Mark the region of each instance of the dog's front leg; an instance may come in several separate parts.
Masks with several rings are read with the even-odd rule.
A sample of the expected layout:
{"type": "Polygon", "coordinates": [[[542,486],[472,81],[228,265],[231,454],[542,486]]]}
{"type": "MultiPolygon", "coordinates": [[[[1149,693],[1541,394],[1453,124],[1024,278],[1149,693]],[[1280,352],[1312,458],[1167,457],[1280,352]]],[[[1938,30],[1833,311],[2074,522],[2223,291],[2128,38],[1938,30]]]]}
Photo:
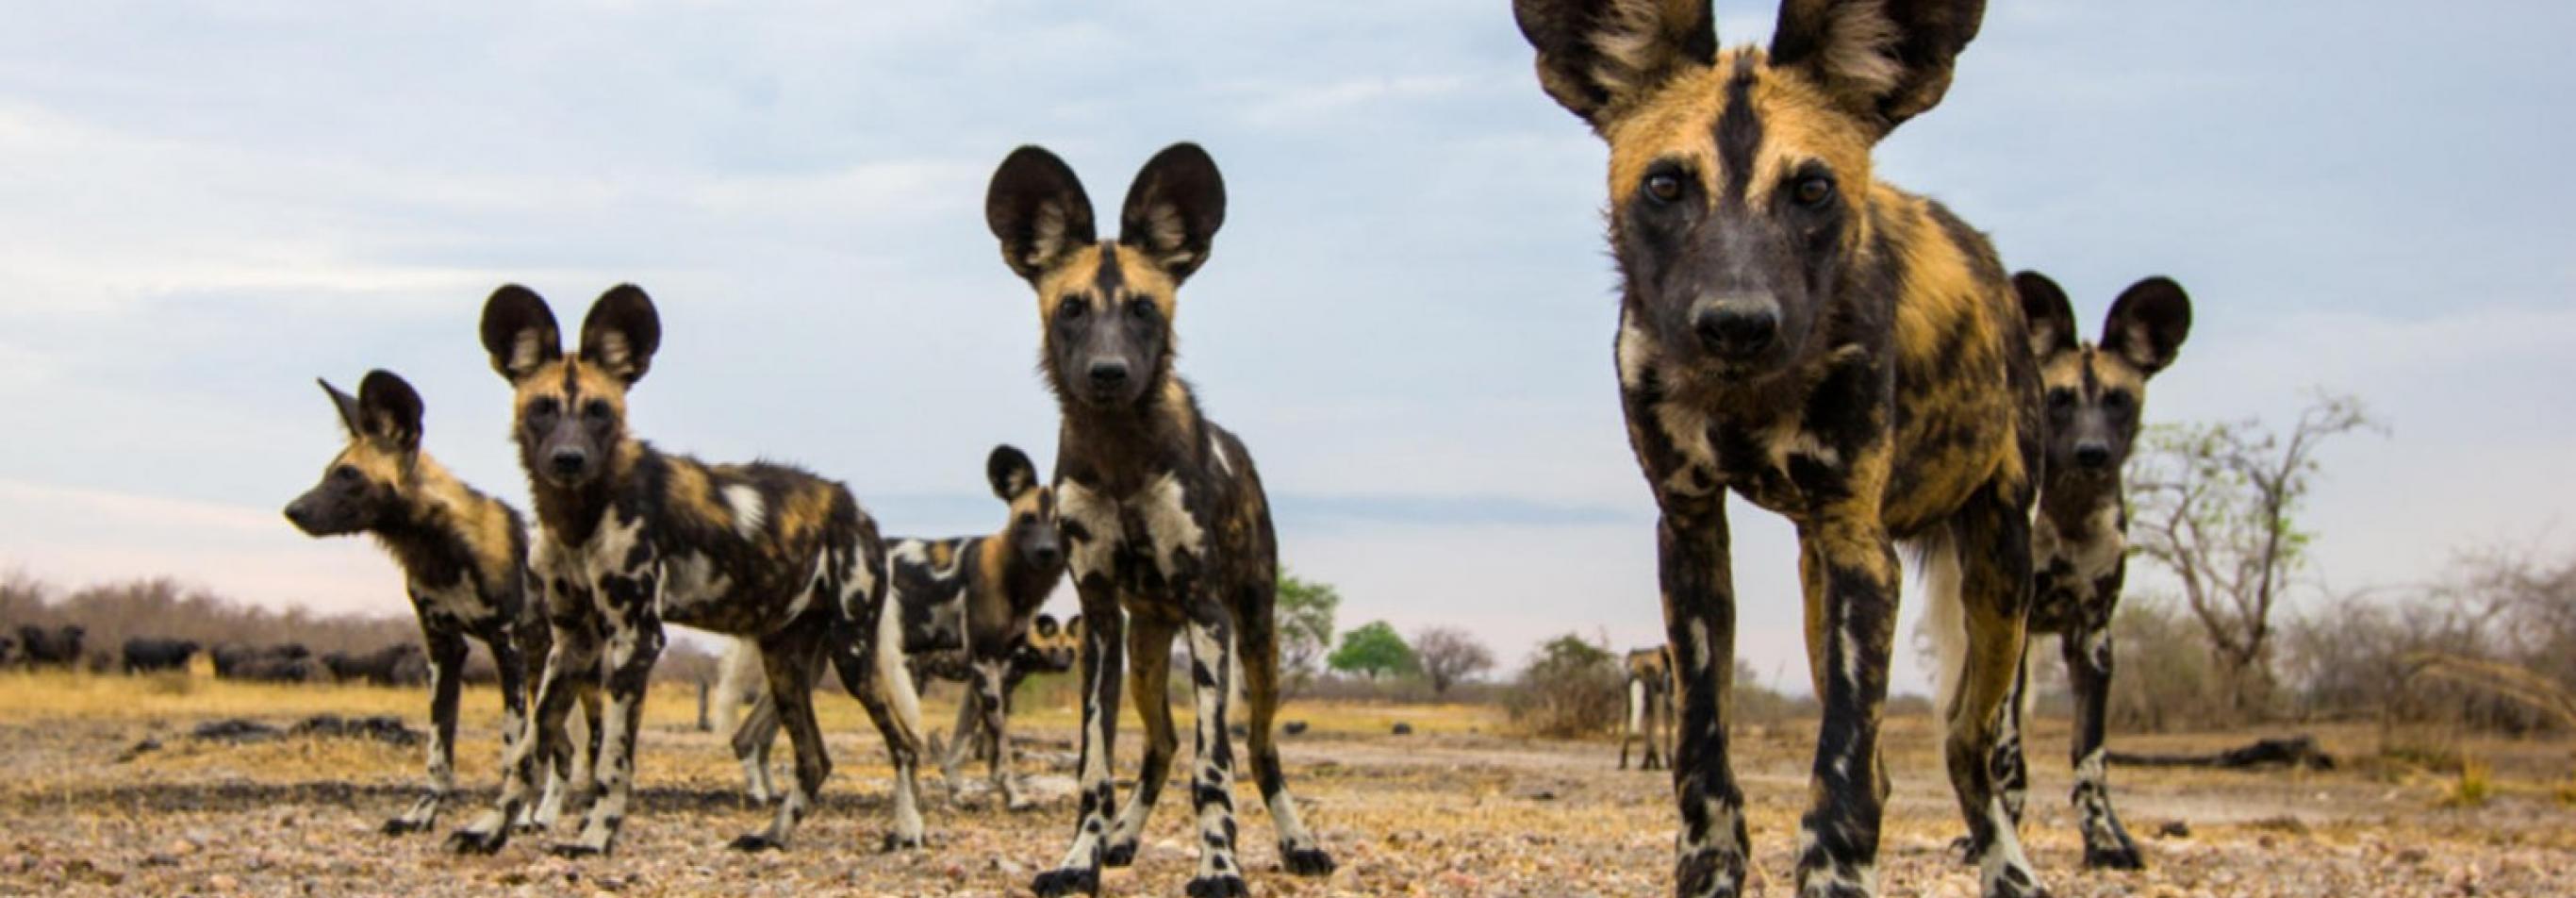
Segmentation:
{"type": "Polygon", "coordinates": [[[1801,578],[1806,600],[1806,625],[1812,677],[1824,711],[1812,772],[1814,800],[1802,821],[1797,873],[1800,895],[1809,898],[1862,898],[1876,894],[1875,862],[1888,783],[1878,747],[1898,599],[1898,563],[1891,540],[1879,518],[1875,495],[1844,504],[1800,525],[1801,578]]]}
{"type": "Polygon", "coordinates": [[[637,536],[637,549],[609,562],[615,566],[596,577],[596,588],[606,634],[601,660],[607,698],[596,736],[598,748],[592,766],[599,797],[587,811],[584,827],[575,841],[551,847],[560,856],[573,857],[608,853],[627,813],[632,793],[636,745],[651,670],[666,642],[658,610],[665,571],[645,540],[637,536]]]}

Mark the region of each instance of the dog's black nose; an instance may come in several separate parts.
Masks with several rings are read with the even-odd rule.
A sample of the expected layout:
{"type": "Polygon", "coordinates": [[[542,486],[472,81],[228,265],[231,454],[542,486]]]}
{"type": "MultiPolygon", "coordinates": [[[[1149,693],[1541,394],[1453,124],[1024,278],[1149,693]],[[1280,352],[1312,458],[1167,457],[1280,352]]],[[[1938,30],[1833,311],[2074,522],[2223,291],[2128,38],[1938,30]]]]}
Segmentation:
{"type": "Polygon", "coordinates": [[[2081,443],[2075,448],[2074,459],[2079,467],[2087,469],[2099,469],[2108,465],[2111,455],[2109,447],[2104,443],[2081,443]]]}
{"type": "Polygon", "coordinates": [[[1094,388],[1109,389],[1121,386],[1127,381],[1129,374],[1128,366],[1123,360],[1105,359],[1091,362],[1086,373],[1094,388]]]}
{"type": "Polygon", "coordinates": [[[284,515],[289,521],[300,529],[311,529],[310,512],[300,503],[288,505],[284,510],[284,515]]]}
{"type": "Polygon", "coordinates": [[[576,449],[559,449],[550,456],[550,463],[555,474],[567,477],[580,474],[586,464],[586,453],[576,449]]]}
{"type": "Polygon", "coordinates": [[[1776,312],[1766,306],[1743,303],[1716,303],[1699,309],[1693,316],[1692,325],[1704,347],[1719,356],[1731,359],[1750,358],[1770,347],[1777,333],[1778,322],[1776,312]]]}
{"type": "Polygon", "coordinates": [[[1052,566],[1062,558],[1062,550],[1056,545],[1042,545],[1032,550],[1032,559],[1041,566],[1052,566]]]}

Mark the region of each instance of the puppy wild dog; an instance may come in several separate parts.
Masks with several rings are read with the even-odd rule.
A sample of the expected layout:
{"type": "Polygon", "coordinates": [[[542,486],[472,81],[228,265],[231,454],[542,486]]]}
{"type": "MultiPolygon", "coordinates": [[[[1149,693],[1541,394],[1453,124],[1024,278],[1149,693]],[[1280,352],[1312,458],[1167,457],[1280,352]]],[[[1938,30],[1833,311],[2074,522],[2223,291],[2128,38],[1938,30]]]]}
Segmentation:
{"type": "Polygon", "coordinates": [[[1730,490],[1797,526],[1812,679],[1824,708],[1796,869],[1802,896],[1871,895],[1887,782],[1878,745],[1901,571],[1895,545],[1907,541],[1926,560],[1933,603],[1964,603],[1971,662],[1954,701],[1946,752],[1950,775],[1980,845],[1984,893],[1997,896],[2041,893],[2013,831],[1996,773],[2002,709],[2019,658],[2030,585],[2028,516],[2039,470],[2038,380],[2011,287],[1987,240],[1937,204],[1875,180],[1870,149],[1900,123],[1937,105],[1982,17],[1981,0],[1786,0],[1769,48],[1720,49],[1706,0],[1515,0],[1546,93],[1590,124],[1609,146],[1609,237],[1623,286],[1616,361],[1631,444],[1659,504],[1660,579],[1682,702],[1673,770],[1680,817],[1675,895],[1742,895],[1749,864],[1742,795],[1726,755],[1725,699],[1733,672],[1735,605],[1723,495],[1730,490]]]}
{"type": "MultiPolygon", "coordinates": [[[[1032,461],[1017,448],[1001,444],[986,459],[990,489],[1007,505],[1008,518],[1000,530],[988,535],[937,539],[897,538],[888,545],[891,603],[900,616],[903,653],[911,660],[950,654],[963,660],[983,724],[1000,739],[991,771],[992,782],[1010,808],[1022,805],[1008,756],[1005,702],[1013,656],[1027,645],[1034,618],[1063,577],[1066,562],[1053,489],[1040,482],[1032,461]]],[[[759,794],[767,749],[776,730],[774,717],[757,712],[734,746],[759,794]]],[[[854,669],[848,653],[869,643],[833,645],[834,658],[846,670],[854,669]]],[[[954,765],[945,764],[954,796],[954,765]]]]}
{"type": "MultiPolygon", "coordinates": [[[[285,518],[313,537],[371,533],[401,567],[429,661],[432,729],[427,748],[430,792],[381,828],[389,835],[428,830],[454,788],[453,745],[468,638],[481,641],[492,654],[501,677],[505,756],[520,737],[526,713],[525,660],[546,655],[551,639],[538,608],[526,595],[527,534],[519,512],[461,482],[421,448],[425,405],[408,381],[381,369],[364,375],[355,398],[320,380],[345,430],[347,442],[327,466],[319,483],[284,507],[285,518]]],[[[226,673],[233,666],[219,650],[218,665],[226,673]]]]}
{"type": "MultiPolygon", "coordinates": [[[[2192,323],[2190,301],[2178,283],[2163,277],[2145,278],[2120,293],[2107,314],[2098,343],[2083,343],[2068,295],[2055,282],[2033,271],[2014,276],[2044,388],[2046,465],[2033,528],[2034,597],[2029,626],[2032,633],[2058,633],[2076,707],[2071,758],[2077,775],[2072,793],[2089,868],[2139,869],[2144,860],[2115,813],[2110,797],[2104,751],[2107,705],[2114,655],[2110,630],[2125,574],[2127,507],[2121,472],[2139,432],[2147,381],[2173,363],[2192,323]]],[[[2019,752],[2022,696],[2028,689],[2026,669],[2006,706],[2006,744],[2015,750],[2004,780],[2010,806],[2018,817],[2028,772],[2019,752]]],[[[1954,629],[1936,629],[1936,643],[1946,651],[1940,668],[1946,673],[1958,664],[1954,629]]]]}
{"type": "Polygon", "coordinates": [[[480,332],[494,368],[515,388],[513,436],[528,474],[540,529],[530,561],[555,638],[539,684],[533,736],[512,747],[499,806],[450,838],[458,851],[495,852],[507,838],[505,823],[527,801],[534,754],[565,740],[563,722],[579,680],[604,681],[606,701],[594,768],[600,791],[575,842],[554,846],[559,855],[609,852],[631,800],[636,744],[650,671],[665,643],[665,622],[756,640],[796,752],[797,783],[767,828],[734,840],[737,850],[781,848],[815,803],[830,766],[812,710],[812,675],[829,633],[841,622],[878,638],[856,693],[885,738],[897,775],[890,847],[918,847],[923,841],[913,784],[919,725],[893,617],[883,614],[885,555],[874,524],[842,484],[779,464],[713,465],[661,452],[627,432],[627,392],[646,373],[662,333],[651,298],[631,284],[614,287],[595,302],[584,320],[576,355],[564,355],[556,319],[541,297],[510,284],[493,293],[484,310],[480,332]]]}
{"type": "MultiPolygon", "coordinates": [[[[1039,614],[1032,622],[1027,640],[1010,658],[1001,691],[1003,714],[1008,715],[1019,684],[1038,673],[1062,673],[1072,670],[1079,656],[1083,623],[1078,614],[1061,626],[1051,615],[1039,614]]],[[[944,773],[952,783],[957,781],[956,769],[969,758],[992,759],[1003,735],[988,727],[981,693],[970,690],[962,701],[949,745],[939,754],[944,773]]],[[[967,683],[975,674],[958,654],[913,659],[916,683],[933,678],[967,683]]]]}
{"type": "Polygon", "coordinates": [[[1091,204],[1074,172],[1056,156],[1036,146],[1018,148],[997,169],[987,193],[986,216],[1007,264],[1036,290],[1042,333],[1041,365],[1063,415],[1054,485],[1086,628],[1080,661],[1083,701],[1076,833],[1062,861],[1032,884],[1040,896],[1098,891],[1100,867],[1130,864],[1176,748],[1166,690],[1172,637],[1186,627],[1191,651],[1197,749],[1192,791],[1201,860],[1187,891],[1192,897],[1246,894],[1235,849],[1232,783],[1235,756],[1226,722],[1240,669],[1249,706],[1249,744],[1254,773],[1275,825],[1283,864],[1293,875],[1326,875],[1335,865],[1300,820],[1282,773],[1272,727],[1279,700],[1274,602],[1277,576],[1275,536],[1258,475],[1240,440],[1202,415],[1189,386],[1176,375],[1173,321],[1178,286],[1204,262],[1224,216],[1225,193],[1216,165],[1201,148],[1185,143],[1166,148],[1144,166],[1127,192],[1117,242],[1096,240],[1091,204]],[[1135,792],[1113,822],[1114,792],[1110,775],[1123,653],[1132,653],[1133,690],[1149,738],[1135,792]]]}
{"type": "MultiPolygon", "coordinates": [[[[719,732],[732,733],[731,747],[745,771],[747,795],[756,802],[766,803],[774,793],[769,770],[769,757],[777,727],[774,707],[762,686],[752,678],[762,664],[757,649],[737,639],[721,659],[721,675],[715,692],[719,732]],[[750,716],[736,717],[746,703],[753,707],[750,716]]],[[[952,802],[960,786],[959,768],[968,758],[993,760],[996,735],[987,725],[986,708],[973,684],[979,672],[964,651],[913,654],[906,658],[914,683],[924,687],[935,679],[965,684],[951,741],[943,748],[933,736],[929,744],[950,787],[952,802]]],[[[1027,637],[1004,663],[1002,710],[1008,715],[1017,687],[1030,676],[1040,673],[1061,673],[1071,670],[1079,653],[1081,616],[1061,627],[1050,615],[1038,614],[1030,624],[1027,637]]]]}
{"type": "Polygon", "coordinates": [[[1643,753],[1638,770],[1649,771],[1668,766],[1664,755],[1670,744],[1672,708],[1673,674],[1668,646],[1630,650],[1625,659],[1628,703],[1621,739],[1620,770],[1627,770],[1631,742],[1643,741],[1643,753]]]}

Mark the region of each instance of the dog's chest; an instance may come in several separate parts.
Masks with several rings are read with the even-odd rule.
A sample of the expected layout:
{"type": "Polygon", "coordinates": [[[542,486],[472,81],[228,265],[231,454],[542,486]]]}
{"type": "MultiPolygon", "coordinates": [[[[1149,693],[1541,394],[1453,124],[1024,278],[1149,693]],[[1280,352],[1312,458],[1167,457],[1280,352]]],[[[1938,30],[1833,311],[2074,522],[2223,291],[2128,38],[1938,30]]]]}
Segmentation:
{"type": "Polygon", "coordinates": [[[1174,473],[1165,472],[1147,480],[1143,486],[1123,496],[1113,496],[1078,481],[1066,480],[1058,485],[1059,515],[1068,523],[1072,546],[1070,561],[1077,580],[1100,574],[1130,586],[1171,580],[1204,557],[1207,537],[1198,500],[1174,473]]]}
{"type": "Polygon", "coordinates": [[[2126,547],[2118,503],[2106,503],[2082,519],[2079,528],[2064,527],[2047,514],[2037,515],[2033,525],[2033,570],[2038,581],[2036,617],[2058,620],[2082,617],[2081,611],[2113,599],[2109,585],[2120,571],[2126,547]]]}
{"type": "Polygon", "coordinates": [[[472,627],[490,622],[500,611],[486,597],[470,572],[461,572],[451,583],[435,584],[413,579],[408,585],[416,612],[422,619],[453,627],[472,627]]]}

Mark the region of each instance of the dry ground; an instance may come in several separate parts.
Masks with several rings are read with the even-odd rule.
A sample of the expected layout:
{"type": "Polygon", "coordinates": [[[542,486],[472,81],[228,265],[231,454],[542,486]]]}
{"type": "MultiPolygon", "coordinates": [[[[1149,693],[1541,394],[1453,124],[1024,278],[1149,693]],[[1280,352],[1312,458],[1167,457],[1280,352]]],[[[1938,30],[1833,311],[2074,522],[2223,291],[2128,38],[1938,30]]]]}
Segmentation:
{"type": "MultiPolygon", "coordinates": [[[[394,713],[421,727],[426,703],[418,692],[342,687],[256,687],[177,677],[137,679],[0,673],[0,894],[687,894],[1020,895],[1033,868],[1057,856],[1071,823],[1059,746],[1073,728],[1064,709],[1039,709],[1025,720],[1040,746],[1024,767],[1046,803],[1037,812],[1004,813],[970,793],[967,806],[950,807],[935,775],[924,779],[933,849],[891,856],[873,851],[886,812],[887,766],[854,701],[821,700],[837,768],[819,813],[789,853],[743,856],[720,846],[765,818],[740,798],[735,769],[712,735],[692,732],[693,698],[666,687],[649,708],[639,803],[613,858],[560,862],[524,836],[495,857],[449,857],[431,837],[383,838],[373,828],[408,801],[420,767],[416,752],[349,740],[294,740],[246,746],[191,743],[183,734],[199,721],[242,715],[282,723],[313,713],[394,713]],[[116,756],[145,736],[167,746],[120,764],[116,756]]],[[[1624,896],[1662,894],[1673,825],[1664,775],[1614,771],[1611,746],[1507,739],[1484,708],[1291,707],[1314,731],[1287,741],[1292,781],[1343,870],[1326,880],[1296,880],[1277,872],[1265,817],[1245,795],[1245,852],[1257,895],[1624,896]],[[1393,721],[1412,722],[1417,736],[1388,736],[1393,721]]],[[[2472,747],[2496,769],[2498,795],[2476,810],[2444,806],[2453,780],[2374,761],[2326,774],[2114,771],[2124,810],[2154,865],[2148,873],[2085,873],[2063,801],[2068,774],[2053,752],[2036,763],[2033,856],[2060,895],[2576,895],[2576,812],[2562,793],[2576,754],[2567,744],[2492,743],[2472,747]],[[2189,835],[2155,836],[2170,822],[2188,825],[2189,835]]],[[[1895,720],[1889,743],[1896,787],[1881,865],[1887,895],[1969,895],[1973,876],[1945,860],[1943,846],[1958,829],[1921,721],[1895,720]]],[[[1737,747],[1766,894],[1784,894],[1811,724],[1745,728],[1737,747]]],[[[1136,869],[1110,873],[1109,895],[1177,895],[1192,866],[1185,809],[1173,798],[1157,816],[1136,869]]],[[[497,699],[488,691],[468,694],[459,776],[486,800],[495,772],[497,699]]],[[[2175,750],[2236,743],[2251,734],[2121,740],[2129,750],[2175,750]]],[[[2376,749],[2369,729],[2317,730],[2332,752],[2355,758],[2376,749]]],[[[1119,759],[1132,766],[1138,742],[1130,731],[1119,759]]],[[[2062,732],[2042,729],[2037,745],[2062,745],[2062,732]]],[[[926,716],[944,724],[946,706],[935,702],[926,716]]]]}

